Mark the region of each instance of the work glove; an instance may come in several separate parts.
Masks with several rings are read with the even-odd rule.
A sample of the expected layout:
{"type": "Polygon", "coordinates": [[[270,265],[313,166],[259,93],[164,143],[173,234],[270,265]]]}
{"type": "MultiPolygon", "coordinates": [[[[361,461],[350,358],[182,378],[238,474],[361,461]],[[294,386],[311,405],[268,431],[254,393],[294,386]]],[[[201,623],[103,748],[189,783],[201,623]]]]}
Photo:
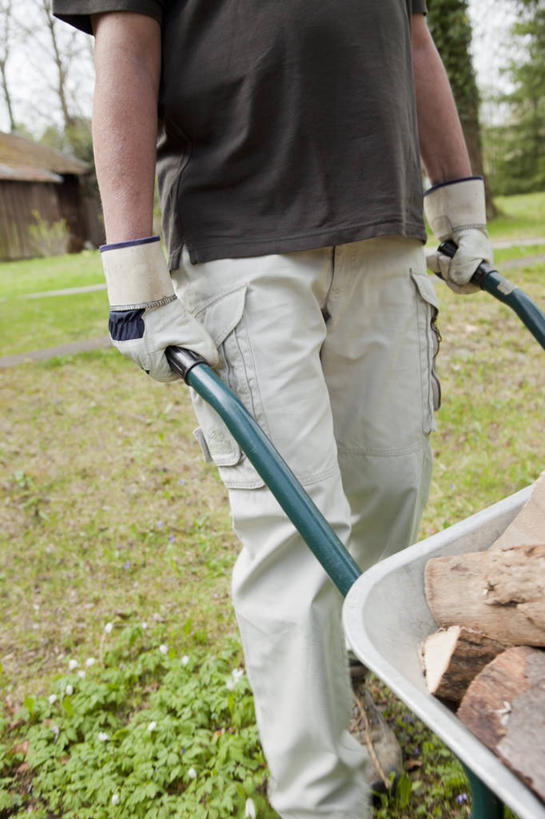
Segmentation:
{"type": "Polygon", "coordinates": [[[101,254],[110,305],[109,328],[112,343],[122,354],[134,361],[156,380],[164,382],[176,380],[179,376],[171,370],[165,355],[165,349],[171,345],[184,347],[199,354],[213,367],[218,363],[217,349],[212,339],[204,327],[186,311],[182,303],[175,294],[169,271],[162,251],[159,236],[144,239],[101,246],[101,254]]]}
{"type": "Polygon", "coordinates": [[[459,248],[452,258],[437,251],[427,255],[426,259],[429,269],[442,277],[452,290],[458,293],[466,294],[478,291],[479,287],[469,282],[482,261],[493,264],[493,253],[486,226],[486,212],[484,183],[481,176],[447,182],[436,185],[426,191],[424,198],[424,210],[430,226],[439,242],[451,239],[459,248]]]}

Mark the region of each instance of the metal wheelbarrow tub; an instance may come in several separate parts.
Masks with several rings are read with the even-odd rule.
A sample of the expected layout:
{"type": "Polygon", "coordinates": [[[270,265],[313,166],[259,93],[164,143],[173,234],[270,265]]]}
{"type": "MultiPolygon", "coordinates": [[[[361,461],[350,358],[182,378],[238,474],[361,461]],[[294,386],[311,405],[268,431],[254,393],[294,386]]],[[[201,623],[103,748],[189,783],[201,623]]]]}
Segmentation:
{"type": "MultiPolygon", "coordinates": [[[[424,588],[424,567],[430,557],[485,550],[505,529],[528,499],[532,490],[530,486],[460,522],[398,553],[367,570],[350,588],[343,607],[343,619],[345,632],[355,654],[452,750],[465,766],[522,819],[545,819],[545,805],[484,745],[479,741],[449,709],[427,691],[420,659],[420,643],[438,628],[427,605],[424,588]]],[[[502,815],[499,808],[497,813],[486,811],[480,815],[502,815]]]]}

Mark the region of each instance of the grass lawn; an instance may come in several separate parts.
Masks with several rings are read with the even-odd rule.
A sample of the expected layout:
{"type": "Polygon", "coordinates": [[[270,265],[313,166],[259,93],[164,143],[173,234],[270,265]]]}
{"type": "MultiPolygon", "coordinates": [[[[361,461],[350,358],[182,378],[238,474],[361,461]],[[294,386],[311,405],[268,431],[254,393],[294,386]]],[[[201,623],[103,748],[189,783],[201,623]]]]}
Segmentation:
{"type": "Polygon", "coordinates": [[[85,252],[76,257],[72,256],[55,257],[50,259],[28,260],[0,264],[0,356],[21,353],[107,334],[108,301],[105,289],[74,294],[54,295],[56,291],[104,284],[104,278],[98,252],[85,252]],[[32,294],[45,294],[35,299],[32,294]]]}
{"type": "MultiPolygon", "coordinates": [[[[247,683],[230,673],[242,664],[229,596],[230,573],[238,548],[231,528],[224,489],[213,468],[203,463],[192,433],[194,423],[186,387],[153,383],[112,349],[1,370],[0,481],[3,499],[0,509],[0,683],[4,704],[0,722],[0,816],[187,816],[244,816],[245,800],[252,798],[261,818],[276,816],[264,800],[264,764],[258,749],[247,683]],[[171,783],[157,780],[161,770],[177,772],[171,783]],[[177,718],[188,734],[181,747],[177,718]]],[[[439,362],[444,398],[434,439],[435,469],[430,500],[421,527],[422,538],[444,528],[531,483],[545,467],[543,438],[544,352],[512,312],[485,293],[462,299],[438,282],[443,340],[439,362]]],[[[96,254],[0,266],[3,355],[104,333],[105,292],[24,300],[22,294],[102,282],[96,254]]],[[[452,755],[375,679],[372,688],[403,744],[408,775],[397,799],[374,810],[377,818],[468,817],[467,782],[452,755]]],[[[495,238],[545,235],[545,194],[502,200],[503,220],[492,227],[495,238]]],[[[545,306],[545,263],[537,262],[509,270],[509,277],[545,306]]],[[[520,257],[545,251],[545,247],[519,248],[520,257]]],[[[498,251],[497,261],[516,258],[510,250],[498,251]]]]}

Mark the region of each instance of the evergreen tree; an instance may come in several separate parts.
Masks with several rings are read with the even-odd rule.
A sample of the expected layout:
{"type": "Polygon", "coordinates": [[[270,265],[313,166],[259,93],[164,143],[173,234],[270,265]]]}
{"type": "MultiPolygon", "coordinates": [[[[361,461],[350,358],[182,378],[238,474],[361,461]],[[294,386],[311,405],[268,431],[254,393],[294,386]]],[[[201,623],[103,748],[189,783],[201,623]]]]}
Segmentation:
{"type": "Polygon", "coordinates": [[[514,91],[502,99],[510,106],[510,115],[505,126],[492,132],[490,141],[495,154],[494,169],[495,183],[501,193],[521,193],[545,190],[545,0],[517,0],[520,11],[520,18],[513,28],[514,41],[520,45],[516,60],[512,61],[509,70],[510,76],[514,83],[514,91]]]}

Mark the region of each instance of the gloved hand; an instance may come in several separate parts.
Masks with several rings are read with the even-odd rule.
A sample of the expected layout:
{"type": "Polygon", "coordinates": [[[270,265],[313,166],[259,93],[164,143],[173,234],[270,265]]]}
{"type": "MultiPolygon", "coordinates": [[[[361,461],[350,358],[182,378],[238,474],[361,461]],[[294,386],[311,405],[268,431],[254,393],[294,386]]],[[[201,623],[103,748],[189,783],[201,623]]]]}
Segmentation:
{"type": "Polygon", "coordinates": [[[131,359],[158,381],[173,381],[180,377],[171,370],[164,352],[166,347],[173,345],[181,346],[200,354],[213,367],[219,362],[216,346],[204,327],[186,311],[182,303],[175,295],[172,282],[161,247],[159,236],[144,239],[101,246],[101,255],[106,281],[110,306],[109,327],[112,343],[122,354],[131,359]]]}
{"type": "Polygon", "coordinates": [[[424,210],[430,226],[439,242],[451,239],[457,244],[458,250],[452,259],[438,252],[427,254],[427,265],[432,272],[441,274],[446,282],[455,292],[465,294],[479,291],[478,286],[468,283],[482,261],[493,264],[493,253],[486,226],[486,212],[484,182],[480,176],[435,185],[426,192],[424,198],[424,210]]]}

